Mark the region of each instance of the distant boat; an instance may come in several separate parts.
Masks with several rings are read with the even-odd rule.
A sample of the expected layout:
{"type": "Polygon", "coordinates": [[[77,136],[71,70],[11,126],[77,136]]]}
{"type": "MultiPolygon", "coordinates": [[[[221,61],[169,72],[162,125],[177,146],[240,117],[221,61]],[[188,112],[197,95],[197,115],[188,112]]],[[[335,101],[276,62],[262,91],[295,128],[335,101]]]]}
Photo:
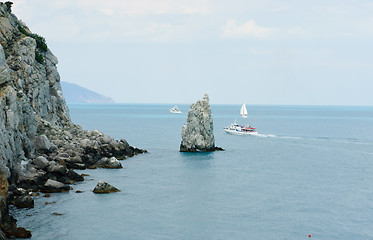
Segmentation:
{"type": "Polygon", "coordinates": [[[178,114],[182,113],[178,107],[178,106],[175,105],[174,107],[169,110],[169,112],[174,114],[178,114]]]}
{"type": "Polygon", "coordinates": [[[241,107],[240,111],[240,115],[241,114],[243,118],[247,118],[247,111],[245,102],[244,102],[241,107]]]}
{"type": "Polygon", "coordinates": [[[246,126],[240,125],[236,123],[233,123],[227,127],[224,128],[224,131],[230,134],[237,135],[251,135],[258,134],[258,132],[256,130],[256,128],[250,126],[246,126]]]}

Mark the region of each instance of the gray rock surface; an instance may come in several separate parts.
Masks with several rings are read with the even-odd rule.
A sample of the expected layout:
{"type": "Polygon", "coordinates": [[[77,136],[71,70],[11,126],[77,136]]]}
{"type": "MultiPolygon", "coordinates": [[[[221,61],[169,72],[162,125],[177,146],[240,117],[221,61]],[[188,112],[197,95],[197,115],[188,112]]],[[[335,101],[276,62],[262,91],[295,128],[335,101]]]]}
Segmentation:
{"type": "Polygon", "coordinates": [[[34,201],[32,197],[28,195],[22,195],[20,196],[15,196],[14,199],[12,199],[11,203],[18,208],[33,208],[34,206],[34,201]]]}
{"type": "Polygon", "coordinates": [[[48,179],[44,185],[44,186],[41,190],[42,192],[47,193],[59,192],[63,192],[71,190],[71,187],[68,185],[55,180],[49,179],[48,179]]]}
{"type": "Polygon", "coordinates": [[[11,12],[10,4],[0,3],[0,142],[0,222],[5,223],[3,230],[8,237],[31,233],[16,227],[16,222],[9,214],[7,201],[8,185],[16,185],[30,191],[43,191],[50,192],[67,191],[71,188],[66,183],[70,184],[81,179],[78,175],[73,173],[69,169],[83,169],[90,167],[104,157],[109,158],[114,157],[120,160],[146,151],[131,146],[125,141],[117,141],[98,131],[87,131],[72,123],[60,84],[60,76],[57,69],[58,60],[48,48],[43,38],[35,34],[11,12]],[[22,233],[17,233],[18,228],[22,233]]]}
{"type": "Polygon", "coordinates": [[[97,184],[95,188],[93,190],[94,193],[109,193],[120,192],[120,190],[119,190],[113,186],[107,183],[102,180],[100,180],[97,184]]]}
{"type": "Polygon", "coordinates": [[[51,161],[48,166],[47,171],[50,173],[57,173],[63,175],[67,173],[67,169],[66,166],[64,166],[55,162],[56,161],[51,161]]]}
{"type": "Polygon", "coordinates": [[[47,136],[45,135],[41,135],[37,137],[35,141],[35,147],[37,151],[43,152],[47,152],[51,149],[52,145],[47,136]]]}
{"type": "Polygon", "coordinates": [[[223,150],[215,147],[215,142],[213,130],[213,120],[212,116],[209,102],[209,98],[207,94],[205,94],[202,100],[198,100],[195,104],[191,104],[190,109],[188,112],[187,120],[187,124],[182,127],[181,135],[182,139],[180,147],[180,152],[189,152],[208,151],[223,150]]]}
{"type": "Polygon", "coordinates": [[[37,168],[42,169],[46,168],[48,166],[49,162],[46,158],[42,156],[39,156],[33,160],[33,163],[37,168]]]}
{"type": "Polygon", "coordinates": [[[95,167],[108,168],[115,169],[122,168],[122,166],[120,162],[114,157],[109,158],[105,157],[103,157],[92,166],[95,167]]]}
{"type": "Polygon", "coordinates": [[[9,81],[10,81],[10,75],[9,68],[6,63],[5,59],[4,50],[2,46],[0,44],[0,85],[9,81]]]}

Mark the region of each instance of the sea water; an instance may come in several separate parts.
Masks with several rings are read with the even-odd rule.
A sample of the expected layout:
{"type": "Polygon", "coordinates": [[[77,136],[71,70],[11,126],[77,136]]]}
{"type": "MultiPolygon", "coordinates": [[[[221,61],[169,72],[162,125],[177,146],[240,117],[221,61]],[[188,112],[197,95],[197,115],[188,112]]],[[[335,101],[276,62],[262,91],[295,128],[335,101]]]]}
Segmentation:
{"type": "Polygon", "coordinates": [[[77,183],[69,193],[52,194],[51,198],[35,197],[35,208],[27,210],[12,210],[20,225],[33,231],[33,239],[134,239],[178,239],[182,240],[199,239],[309,239],[309,234],[315,239],[355,239],[373,239],[373,107],[284,106],[248,106],[248,118],[243,120],[238,113],[241,105],[212,105],[216,146],[225,148],[225,152],[203,153],[179,153],[181,127],[186,121],[187,105],[181,105],[182,114],[171,114],[167,111],[173,105],[139,104],[88,105],[69,105],[73,122],[82,125],[84,129],[97,129],[117,139],[124,138],[132,145],[150,151],[122,161],[123,169],[102,169],[77,171],[89,175],[84,182],[77,183]],[[236,136],[225,133],[222,128],[234,122],[255,126],[260,133],[256,136],[236,136]],[[91,191],[101,179],[119,188],[122,192],[111,194],[95,194],[91,191]],[[75,193],[77,189],[84,193],[75,193]],[[44,202],[56,202],[48,205],[44,202]]]}

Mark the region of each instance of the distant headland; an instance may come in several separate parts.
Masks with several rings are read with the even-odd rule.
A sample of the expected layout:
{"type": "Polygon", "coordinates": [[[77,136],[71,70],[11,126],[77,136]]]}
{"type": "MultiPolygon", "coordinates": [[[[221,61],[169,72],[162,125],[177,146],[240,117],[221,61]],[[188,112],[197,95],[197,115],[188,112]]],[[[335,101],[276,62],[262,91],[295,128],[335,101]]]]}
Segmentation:
{"type": "Polygon", "coordinates": [[[63,93],[64,98],[67,103],[114,103],[114,101],[112,98],[108,97],[96,92],[83,87],[77,84],[61,81],[61,85],[63,93]]]}

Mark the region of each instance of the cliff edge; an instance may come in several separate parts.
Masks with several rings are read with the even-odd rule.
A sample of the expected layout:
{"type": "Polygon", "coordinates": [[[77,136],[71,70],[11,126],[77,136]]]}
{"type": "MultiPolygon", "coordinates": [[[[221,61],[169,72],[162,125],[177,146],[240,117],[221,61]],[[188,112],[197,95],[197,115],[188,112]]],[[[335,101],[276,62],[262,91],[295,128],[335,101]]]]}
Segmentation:
{"type": "Polygon", "coordinates": [[[19,207],[24,207],[24,203],[30,203],[25,207],[33,207],[33,201],[28,192],[32,191],[55,192],[66,191],[70,189],[69,184],[84,179],[76,173],[72,169],[80,169],[111,166],[106,160],[113,157],[119,160],[147,151],[130,146],[125,139],[118,141],[96,130],[92,131],[86,131],[71,122],[69,111],[62,93],[57,65],[58,61],[48,47],[44,38],[30,31],[30,29],[11,12],[11,2],[0,3],[0,166],[0,239],[4,237],[31,237],[31,232],[16,226],[16,220],[9,215],[8,205],[13,204],[19,207]]]}

